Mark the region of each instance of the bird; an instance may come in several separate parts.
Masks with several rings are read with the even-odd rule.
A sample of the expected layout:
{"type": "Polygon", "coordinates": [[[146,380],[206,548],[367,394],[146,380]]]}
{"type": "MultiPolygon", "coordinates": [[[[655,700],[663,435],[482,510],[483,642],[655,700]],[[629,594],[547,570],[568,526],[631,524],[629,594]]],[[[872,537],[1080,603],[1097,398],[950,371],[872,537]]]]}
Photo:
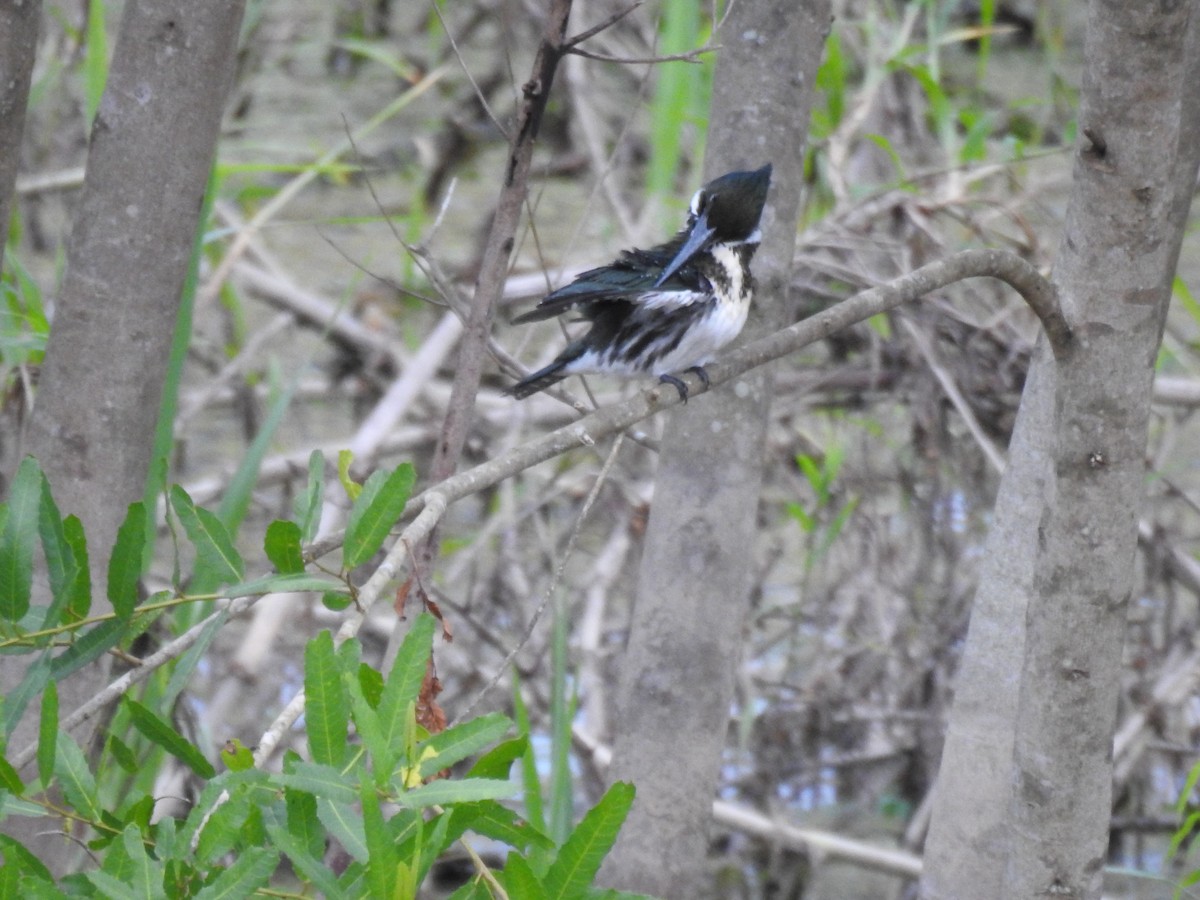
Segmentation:
{"type": "Polygon", "coordinates": [[[748,316],[754,284],[749,264],[761,240],[760,221],[770,185],[771,163],[754,171],[732,171],[705,184],[692,198],[685,226],[666,242],[648,249],[624,250],[614,262],[582,273],[573,282],[546,295],[532,310],[513,319],[514,325],[544,320],[575,310],[592,325],[586,333],[569,343],[553,362],[512,385],[505,392],[520,400],[575,374],[653,375],[675,387],[685,404],[689,389],[676,373],[694,371],[706,388],[710,382],[703,366],[740,333],[748,316]]]}

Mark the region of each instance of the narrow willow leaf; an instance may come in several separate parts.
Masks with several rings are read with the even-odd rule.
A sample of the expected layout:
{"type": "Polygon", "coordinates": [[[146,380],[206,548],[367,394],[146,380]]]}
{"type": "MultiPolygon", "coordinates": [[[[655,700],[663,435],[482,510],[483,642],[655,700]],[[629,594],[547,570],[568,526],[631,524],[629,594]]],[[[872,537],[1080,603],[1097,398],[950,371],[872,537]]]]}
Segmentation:
{"type": "Polygon", "coordinates": [[[562,846],[556,858],[547,871],[544,880],[549,896],[555,900],[563,900],[583,895],[584,890],[591,884],[605,856],[611,848],[634,800],[634,786],[628,783],[618,782],[613,784],[593,809],[587,813],[562,846]]]}
{"type": "Polygon", "coordinates": [[[226,597],[233,599],[238,597],[272,593],[295,592],[325,592],[330,591],[346,593],[347,589],[343,582],[328,577],[298,573],[282,575],[272,575],[239,583],[227,588],[223,592],[226,597]]]}
{"type": "Polygon", "coordinates": [[[295,523],[285,520],[275,520],[268,525],[264,541],[264,548],[267,556],[278,572],[285,574],[302,573],[305,567],[301,545],[301,527],[295,523]]]}
{"type": "Polygon", "coordinates": [[[519,897],[523,900],[550,900],[551,895],[536,875],[528,862],[518,854],[510,854],[506,861],[505,867],[500,876],[502,882],[510,897],[519,897]]]}
{"type": "Polygon", "coordinates": [[[139,501],[129,505],[125,519],[119,529],[108,567],[107,595],[119,619],[126,621],[131,618],[138,601],[138,585],[142,572],[144,555],[146,522],[143,504],[139,501]]]}
{"type": "Polygon", "coordinates": [[[544,850],[553,850],[555,846],[552,840],[538,830],[512,810],[496,801],[486,800],[459,804],[453,808],[452,814],[457,821],[456,825],[463,831],[469,830],[475,833],[507,844],[521,850],[534,846],[544,850]]]}
{"type": "Polygon", "coordinates": [[[349,717],[349,707],[330,632],[324,630],[308,643],[305,652],[305,720],[312,761],[337,767],[341,766],[345,757],[349,717]]]}
{"type": "Polygon", "coordinates": [[[415,471],[411,464],[406,463],[399,466],[383,479],[378,478],[382,473],[376,472],[368,479],[359,498],[355,501],[347,521],[344,549],[344,561],[346,569],[352,569],[370,559],[380,548],[391,530],[399,519],[410,496],[415,479],[415,471]]]}
{"type": "Polygon", "coordinates": [[[14,795],[19,796],[24,793],[25,787],[18,772],[4,756],[0,755],[0,788],[8,791],[14,795]]]}
{"type": "Polygon", "coordinates": [[[56,744],[59,725],[59,715],[57,683],[52,680],[47,683],[43,693],[39,729],[39,739],[36,756],[39,775],[44,789],[49,786],[53,777],[56,754],[56,744]]]}
{"type": "MultiPolygon", "coordinates": [[[[64,611],[67,607],[78,573],[78,567],[73,549],[67,537],[59,510],[52,496],[48,482],[43,478],[38,525],[51,593],[51,601],[42,620],[42,629],[53,628],[61,623],[64,611]]],[[[49,642],[51,636],[47,635],[43,642],[49,642]]]]}
{"type": "Polygon", "coordinates": [[[290,771],[275,776],[275,780],[284,786],[306,791],[334,802],[353,803],[357,798],[356,786],[351,778],[330,766],[307,762],[297,762],[290,771]]]}
{"type": "Polygon", "coordinates": [[[378,708],[383,740],[391,746],[399,746],[403,738],[409,705],[416,701],[425,676],[431,651],[435,622],[431,615],[422,612],[414,621],[397,654],[392,668],[387,677],[378,708]]]}
{"type": "Polygon", "coordinates": [[[187,765],[198,775],[204,778],[213,778],[216,774],[216,770],[199,749],[175,730],[170,723],[139,702],[125,696],[123,702],[135,728],[148,739],[187,765]]]}
{"type": "Polygon", "coordinates": [[[424,777],[429,777],[441,770],[447,768],[496,741],[513,727],[513,723],[502,713],[491,713],[468,721],[433,736],[423,744],[420,765],[420,774],[424,777]]]}
{"type": "Polygon", "coordinates": [[[38,532],[38,517],[44,478],[36,461],[31,457],[25,457],[21,462],[9,490],[9,499],[3,529],[0,529],[0,616],[10,621],[19,621],[29,609],[32,579],[34,543],[38,532]]]}
{"type": "Polygon", "coordinates": [[[34,663],[27,668],[21,681],[14,689],[3,695],[3,705],[1,710],[3,735],[6,740],[10,736],[31,700],[42,692],[53,672],[53,662],[47,652],[42,653],[34,663]]]}
{"type": "Polygon", "coordinates": [[[404,792],[397,786],[398,794],[395,801],[409,809],[427,808],[431,806],[473,801],[507,799],[520,792],[519,786],[507,780],[481,779],[466,779],[462,780],[439,780],[404,792]]]}
{"type": "Polygon", "coordinates": [[[94,660],[117,644],[130,630],[130,623],[119,619],[109,619],[83,633],[73,644],[52,661],[51,671],[54,678],[61,680],[94,660]]]}
{"type": "Polygon", "coordinates": [[[365,772],[360,772],[360,799],[367,852],[369,857],[368,882],[373,897],[391,897],[395,894],[397,883],[397,867],[400,862],[398,851],[385,824],[378,795],[365,772]]]}
{"type": "Polygon", "coordinates": [[[317,800],[311,793],[292,789],[285,789],[284,793],[287,829],[296,840],[302,846],[313,856],[318,858],[323,854],[325,835],[317,816],[317,800]]]}
{"type": "Polygon", "coordinates": [[[96,822],[101,821],[101,809],[98,801],[96,783],[81,749],[71,736],[64,732],[58,736],[55,773],[71,806],[77,814],[89,821],[96,822]]]}
{"type": "Polygon", "coordinates": [[[283,826],[268,821],[266,825],[267,832],[271,839],[271,844],[290,859],[294,869],[298,875],[313,885],[326,897],[338,897],[342,896],[336,879],[331,871],[321,862],[320,858],[310,853],[290,835],[283,826]]]}
{"type": "Polygon", "coordinates": [[[471,768],[468,773],[469,777],[497,778],[501,779],[509,777],[513,762],[522,757],[529,745],[527,735],[522,735],[518,737],[499,744],[482,756],[471,768]]]}
{"type": "Polygon", "coordinates": [[[53,876],[41,860],[18,841],[6,835],[0,835],[0,851],[4,856],[6,865],[2,868],[10,868],[23,874],[27,874],[39,880],[53,882],[53,876]]]}
{"type": "Polygon", "coordinates": [[[66,539],[72,550],[77,567],[75,577],[68,591],[66,618],[70,621],[78,621],[86,618],[90,610],[92,595],[92,588],[86,539],[81,521],[74,515],[68,515],[63,521],[63,529],[66,539]]]}
{"type": "Polygon", "coordinates": [[[320,450],[314,450],[308,460],[308,480],[304,491],[296,497],[294,504],[295,517],[300,529],[302,542],[311,542],[316,536],[319,526],[323,507],[325,463],[323,455],[320,450]]]}
{"type": "Polygon", "coordinates": [[[185,490],[178,485],[173,485],[170,490],[171,503],[197,553],[195,577],[206,585],[214,586],[235,583],[241,580],[244,574],[244,562],[234,547],[227,529],[213,513],[195,505],[185,490]]]}
{"type": "Polygon", "coordinates": [[[216,878],[195,894],[195,900],[241,900],[252,895],[258,888],[265,887],[278,866],[280,855],[273,849],[251,846],[240,850],[235,861],[216,878]]]}
{"type": "Polygon", "coordinates": [[[363,817],[353,803],[335,802],[323,797],[317,797],[318,818],[328,833],[337,840],[351,857],[360,862],[367,863],[369,856],[363,817]]]}

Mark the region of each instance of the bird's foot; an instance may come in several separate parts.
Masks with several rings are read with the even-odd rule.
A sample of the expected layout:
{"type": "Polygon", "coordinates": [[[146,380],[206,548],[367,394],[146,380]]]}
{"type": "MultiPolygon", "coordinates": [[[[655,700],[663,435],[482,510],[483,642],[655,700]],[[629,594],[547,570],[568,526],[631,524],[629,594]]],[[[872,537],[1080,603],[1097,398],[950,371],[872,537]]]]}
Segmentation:
{"type": "Polygon", "coordinates": [[[705,368],[700,365],[696,365],[689,368],[685,371],[695,373],[707,391],[711,386],[710,378],[705,368]]]}
{"type": "MultiPolygon", "coordinates": [[[[669,384],[675,387],[682,401],[685,405],[689,398],[689,390],[685,382],[678,377],[670,374],[664,374],[659,377],[660,383],[669,384]]],[[[706,390],[710,388],[710,381],[707,371],[701,366],[697,365],[688,368],[685,372],[694,373],[701,382],[706,390]]]]}
{"type": "Polygon", "coordinates": [[[686,405],[689,395],[689,391],[685,382],[676,376],[669,374],[662,374],[659,378],[660,383],[672,385],[677,391],[682,402],[686,405]]]}

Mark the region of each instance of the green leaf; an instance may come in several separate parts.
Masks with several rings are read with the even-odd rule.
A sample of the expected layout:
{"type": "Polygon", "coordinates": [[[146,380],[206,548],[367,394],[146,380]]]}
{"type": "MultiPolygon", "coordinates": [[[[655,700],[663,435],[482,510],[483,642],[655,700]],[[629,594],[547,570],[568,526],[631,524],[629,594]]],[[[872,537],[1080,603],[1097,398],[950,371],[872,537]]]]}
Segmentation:
{"type": "Polygon", "coordinates": [[[5,739],[11,734],[32,698],[41,693],[53,672],[53,664],[47,652],[43,652],[34,663],[27,668],[21,681],[15,688],[4,694],[2,707],[3,735],[5,739]]]}
{"type": "Polygon", "coordinates": [[[211,882],[195,894],[195,900],[241,900],[251,895],[259,888],[266,886],[278,865],[280,857],[279,853],[273,849],[250,846],[240,850],[234,863],[211,882]]]}
{"type": "MultiPolygon", "coordinates": [[[[63,611],[67,608],[79,574],[79,569],[74,552],[68,540],[60,513],[51,493],[48,482],[43,478],[39,515],[39,528],[51,594],[51,602],[42,621],[42,629],[53,628],[62,622],[63,611]]],[[[42,641],[43,645],[52,639],[48,634],[42,641]]]]}
{"type": "Polygon", "coordinates": [[[290,771],[275,776],[276,781],[286,787],[290,787],[309,792],[320,798],[325,798],[333,802],[353,803],[357,798],[357,790],[353,779],[330,766],[301,761],[295,764],[290,771]]]}
{"type": "Polygon", "coordinates": [[[317,797],[317,810],[319,819],[329,834],[337,840],[351,857],[360,862],[367,862],[369,855],[363,817],[358,811],[355,804],[331,801],[323,797],[317,797]]]}
{"type": "Polygon", "coordinates": [[[242,831],[254,807],[248,792],[244,790],[231,791],[225,801],[216,803],[210,808],[210,813],[202,825],[195,851],[197,861],[204,865],[211,865],[242,844],[241,837],[242,831]]]}
{"type": "Polygon", "coordinates": [[[0,853],[3,853],[5,861],[3,868],[14,870],[41,880],[53,882],[53,876],[41,860],[15,839],[6,835],[0,834],[0,853]]]}
{"type": "Polygon", "coordinates": [[[258,482],[262,463],[269,451],[277,433],[285,418],[299,383],[298,374],[294,374],[283,385],[278,366],[272,365],[269,370],[271,375],[268,406],[266,414],[258,424],[255,436],[244,453],[235,473],[224,491],[215,521],[219,521],[226,532],[236,535],[249,507],[256,486],[258,482]]]}
{"type": "Polygon", "coordinates": [[[132,894],[125,895],[142,900],[157,900],[162,895],[163,867],[157,860],[152,860],[147,853],[138,826],[131,824],[123,831],[122,840],[125,851],[132,866],[132,871],[126,881],[132,889],[132,894]]]}
{"type": "Polygon", "coordinates": [[[343,582],[327,577],[298,573],[279,575],[271,575],[239,583],[227,588],[223,592],[225,596],[231,599],[244,596],[250,596],[270,593],[299,592],[318,592],[335,591],[346,594],[347,588],[343,582]]]}
{"type": "Polygon", "coordinates": [[[264,548],[267,556],[278,572],[285,574],[303,573],[305,567],[301,545],[301,527],[293,522],[285,520],[275,520],[268,526],[264,542],[264,548]]]}
{"type": "Polygon", "coordinates": [[[385,476],[379,470],[370,476],[352,507],[347,522],[344,546],[344,564],[347,569],[352,569],[365,562],[377,552],[401,516],[415,482],[415,469],[406,462],[385,476]]]}
{"type": "Polygon", "coordinates": [[[37,750],[37,766],[43,789],[49,786],[53,777],[56,754],[56,744],[59,725],[59,711],[57,683],[51,679],[47,684],[43,693],[39,729],[39,740],[37,750]]]}
{"type": "Polygon", "coordinates": [[[391,897],[395,894],[397,882],[397,867],[400,860],[397,849],[386,826],[380,806],[380,800],[370,780],[363,773],[360,777],[361,788],[360,792],[363,824],[369,864],[367,875],[372,897],[391,897]]]}
{"type": "Polygon", "coordinates": [[[33,566],[33,550],[38,531],[39,509],[44,478],[36,461],[31,457],[24,457],[10,486],[6,520],[0,532],[0,617],[15,622],[24,617],[29,608],[33,566]]]}
{"type": "Polygon", "coordinates": [[[335,654],[332,636],[328,631],[323,631],[308,643],[305,652],[305,718],[310,754],[314,762],[340,767],[345,759],[349,717],[349,706],[342,682],[342,674],[335,654]]]}
{"type": "Polygon", "coordinates": [[[341,612],[350,606],[353,601],[353,597],[344,592],[335,592],[331,591],[323,594],[321,601],[322,605],[333,612],[341,612]]]}
{"type": "Polygon", "coordinates": [[[91,609],[92,589],[86,539],[81,521],[74,515],[68,515],[63,521],[63,531],[67,542],[71,547],[77,568],[75,577],[68,590],[66,619],[73,621],[85,619],[91,609]]]}
{"type": "Polygon", "coordinates": [[[105,86],[108,72],[108,52],[106,30],[106,4],[101,0],[88,0],[87,35],[83,68],[84,86],[85,112],[89,128],[94,121],[105,86]]]}
{"type": "Polygon", "coordinates": [[[161,708],[171,708],[180,694],[187,686],[194,672],[206,655],[210,646],[229,618],[229,611],[226,607],[212,614],[204,625],[198,638],[179,659],[171,672],[171,676],[163,693],[160,703],[161,708]]]}
{"type": "Polygon", "coordinates": [[[504,843],[521,850],[534,846],[544,850],[556,849],[553,841],[512,810],[495,801],[487,800],[469,803],[460,803],[453,808],[452,815],[460,821],[461,828],[504,843]]]}
{"type": "Polygon", "coordinates": [[[64,731],[58,736],[55,772],[69,803],[76,813],[91,822],[99,822],[101,818],[101,810],[97,795],[96,783],[82,751],[72,737],[64,731]]]}
{"type": "Polygon", "coordinates": [[[119,529],[108,567],[107,595],[118,618],[126,622],[131,618],[138,601],[138,585],[142,572],[144,555],[146,522],[143,504],[139,501],[129,505],[125,519],[119,529]]]}
{"type": "Polygon", "coordinates": [[[131,774],[136,774],[140,768],[137,758],[127,744],[115,734],[110,732],[107,741],[108,750],[123,770],[131,774]]]}
{"type": "Polygon", "coordinates": [[[403,750],[402,744],[397,743],[393,744],[384,738],[377,711],[369,703],[363,694],[360,680],[347,673],[343,675],[345,687],[350,700],[350,708],[360,740],[373,761],[377,783],[383,784],[403,750]]]}
{"type": "Polygon", "coordinates": [[[129,622],[118,619],[108,619],[80,635],[72,645],[52,661],[50,669],[52,675],[56,680],[61,680],[94,660],[117,644],[130,631],[129,622]]]}
{"type": "Polygon", "coordinates": [[[294,511],[303,542],[310,542],[316,537],[322,513],[324,489],[324,457],[320,450],[314,450],[308,460],[308,480],[305,490],[295,498],[294,511]]]}
{"type": "Polygon", "coordinates": [[[593,809],[587,813],[562,846],[556,858],[547,871],[544,881],[552,900],[566,900],[580,896],[592,882],[605,856],[611,848],[633,802],[635,791],[633,785],[621,781],[613,784],[593,809]]]}
{"type": "Polygon", "coordinates": [[[490,713],[455,726],[431,737],[423,744],[420,762],[420,774],[424,777],[429,777],[441,770],[449,767],[485,747],[492,744],[512,728],[513,724],[508,717],[500,713],[490,713]]]}
{"type": "Polygon", "coordinates": [[[235,583],[241,580],[244,574],[244,562],[234,547],[228,531],[215,514],[201,507],[196,506],[185,490],[180,485],[173,485],[170,490],[171,503],[197,553],[196,568],[196,578],[207,585],[222,585],[235,583]]]}
{"type": "Polygon", "coordinates": [[[284,793],[287,830],[313,856],[319,858],[324,851],[325,833],[318,820],[317,798],[310,793],[293,789],[285,789],[284,793]]]}
{"type": "Polygon", "coordinates": [[[195,773],[203,778],[213,778],[216,774],[216,770],[199,749],[175,730],[170,723],[142,704],[127,696],[122,700],[135,728],[151,741],[190,767],[195,773]]]}
{"type": "Polygon", "coordinates": [[[413,809],[425,808],[435,805],[444,805],[473,801],[507,799],[519,793],[520,788],[510,781],[490,779],[468,779],[464,780],[438,780],[414,789],[400,792],[395,799],[403,807],[413,809]]]}
{"type": "Polygon", "coordinates": [[[504,779],[509,777],[513,762],[522,757],[529,745],[527,736],[523,734],[518,737],[499,744],[480,758],[471,768],[468,773],[468,777],[478,777],[504,779]]]}
{"type": "Polygon", "coordinates": [[[332,872],[314,855],[292,837],[286,829],[275,823],[267,822],[266,829],[272,844],[290,859],[297,874],[314,885],[326,897],[342,897],[337,881],[332,872]]]}
{"type": "Polygon", "coordinates": [[[463,885],[452,894],[446,900],[493,900],[493,895],[490,889],[483,880],[481,876],[476,876],[472,880],[463,885]]]}
{"type": "Polygon", "coordinates": [[[352,503],[357,501],[364,487],[353,481],[349,471],[354,459],[353,452],[349,450],[339,450],[337,468],[339,481],[352,503]]]}
{"type": "Polygon", "coordinates": [[[435,621],[429,613],[422,613],[414,621],[397,654],[392,668],[388,675],[379,704],[378,710],[383,739],[390,746],[399,746],[403,739],[409,705],[417,700],[426,672],[431,652],[435,621]]]}
{"type": "Polygon", "coordinates": [[[537,877],[527,861],[518,854],[511,854],[507,857],[504,869],[500,874],[500,878],[510,897],[519,897],[523,900],[550,900],[551,895],[543,884],[537,877]]]}
{"type": "Polygon", "coordinates": [[[24,793],[25,787],[18,772],[4,756],[0,754],[0,789],[6,790],[14,795],[19,796],[24,793]]]}

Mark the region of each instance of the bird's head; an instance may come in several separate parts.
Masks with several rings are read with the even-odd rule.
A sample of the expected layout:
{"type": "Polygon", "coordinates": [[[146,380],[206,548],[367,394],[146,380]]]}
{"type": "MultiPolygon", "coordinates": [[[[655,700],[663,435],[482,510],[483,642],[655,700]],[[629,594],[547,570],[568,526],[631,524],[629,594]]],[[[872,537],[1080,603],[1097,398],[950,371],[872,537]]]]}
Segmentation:
{"type": "Polygon", "coordinates": [[[697,191],[691,201],[683,245],[661,274],[655,286],[660,286],[677,271],[699,253],[718,243],[756,243],[760,240],[759,223],[769,189],[772,167],[769,163],[756,171],[735,171],[716,178],[697,191]]]}

